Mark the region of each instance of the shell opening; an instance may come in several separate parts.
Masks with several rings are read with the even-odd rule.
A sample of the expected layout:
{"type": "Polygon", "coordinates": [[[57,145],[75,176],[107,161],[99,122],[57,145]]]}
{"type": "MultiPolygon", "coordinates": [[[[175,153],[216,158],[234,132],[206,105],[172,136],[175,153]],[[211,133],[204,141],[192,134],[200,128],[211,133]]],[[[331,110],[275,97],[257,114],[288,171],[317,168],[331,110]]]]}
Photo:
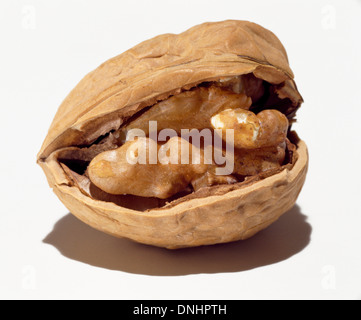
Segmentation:
{"type": "MultiPolygon", "coordinates": [[[[68,148],[60,153],[59,161],[72,181],[84,193],[95,199],[113,202],[119,205],[142,211],[172,205],[190,197],[195,197],[221,190],[230,190],[236,186],[245,185],[281,171],[285,168],[293,165],[295,160],[296,141],[290,131],[296,108],[289,98],[279,99],[280,86],[275,86],[250,74],[235,77],[227,77],[201,83],[171,96],[150,106],[127,118],[118,130],[113,130],[88,146],[68,148]],[[173,153],[169,145],[174,140],[178,146],[183,130],[188,130],[189,146],[199,148],[199,153],[190,152],[187,164],[182,163],[182,154],[177,165],[164,161],[158,161],[132,164],[126,161],[127,148],[137,141],[125,141],[124,139],[131,129],[143,130],[145,139],[155,139],[149,123],[156,120],[158,134],[163,130],[171,130],[164,134],[166,139],[155,144],[155,152],[166,149],[170,151],[163,156],[173,153]],[[226,162],[233,157],[233,171],[225,175],[217,175],[216,152],[226,162]],[[216,130],[224,131],[231,128],[234,134],[234,143],[232,153],[227,152],[228,142],[225,138],[217,139],[216,130]],[[202,163],[203,159],[211,159],[204,156],[205,150],[210,150],[206,135],[208,131],[212,134],[211,149],[213,157],[210,163],[202,163]],[[197,141],[192,134],[192,129],[203,133],[197,141]],[[258,117],[264,109],[270,113],[269,117],[258,117]],[[216,139],[220,141],[220,145],[215,146],[216,139]],[[192,159],[198,159],[193,164],[192,159]]],[[[137,158],[141,150],[131,151],[133,160],[137,158]]],[[[148,152],[149,146],[146,142],[142,146],[148,152]]]]}

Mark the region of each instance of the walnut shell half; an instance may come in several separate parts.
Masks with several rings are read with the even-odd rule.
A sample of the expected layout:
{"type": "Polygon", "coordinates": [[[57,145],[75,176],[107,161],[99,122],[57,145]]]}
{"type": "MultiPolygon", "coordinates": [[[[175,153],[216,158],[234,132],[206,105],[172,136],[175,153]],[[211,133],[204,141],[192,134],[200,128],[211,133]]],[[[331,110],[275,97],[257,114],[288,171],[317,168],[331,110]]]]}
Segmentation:
{"type": "MultiPolygon", "coordinates": [[[[267,95],[256,108],[276,108],[285,114],[291,123],[303,100],[297,89],[284,47],[274,34],[258,25],[245,21],[228,20],[220,22],[205,23],[194,27],[178,35],[165,34],[146,41],[106,62],[89,74],[77,85],[60,106],[38,155],[38,162],[46,174],[49,184],[59,198],[72,213],[90,226],[115,236],[125,237],[141,243],[170,248],[176,248],[228,242],[248,238],[268,226],[294,205],[305,180],[308,163],[308,154],[306,144],[290,131],[289,138],[295,146],[289,152],[289,161],[282,169],[262,174],[231,185],[218,185],[200,190],[174,200],[140,210],[109,197],[97,197],[94,190],[90,192],[88,181],[66,166],[66,161],[74,161],[81,165],[88,162],[94,155],[107,148],[107,143],[98,144],[102,137],[109,136],[133,116],[142,110],[181,92],[203,84],[246,74],[251,74],[266,83],[267,95]]],[[[145,198],[144,202],[153,201],[145,198]]]]}

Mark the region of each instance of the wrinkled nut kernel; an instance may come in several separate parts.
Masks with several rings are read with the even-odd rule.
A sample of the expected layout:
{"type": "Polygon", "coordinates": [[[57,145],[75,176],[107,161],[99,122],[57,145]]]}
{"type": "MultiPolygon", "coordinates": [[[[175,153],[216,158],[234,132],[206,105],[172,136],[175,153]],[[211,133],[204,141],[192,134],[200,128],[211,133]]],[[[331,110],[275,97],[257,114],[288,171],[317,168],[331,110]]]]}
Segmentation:
{"type": "Polygon", "coordinates": [[[260,121],[254,113],[246,110],[238,109],[233,110],[231,109],[227,109],[215,115],[211,119],[211,123],[214,129],[222,129],[222,137],[224,137],[227,129],[234,129],[234,143],[235,147],[240,148],[256,148],[257,146],[256,140],[257,140],[261,125],[260,121]]]}
{"type": "Polygon", "coordinates": [[[254,149],[235,149],[234,152],[228,153],[222,149],[218,150],[222,155],[227,163],[232,163],[234,167],[232,173],[227,175],[218,175],[216,171],[217,165],[214,157],[216,148],[212,146],[198,147],[179,137],[173,137],[164,144],[159,144],[151,139],[141,137],[134,141],[128,141],[118,149],[101,153],[93,159],[88,168],[88,174],[91,181],[100,189],[111,194],[130,194],[145,197],[154,197],[165,199],[184,190],[190,183],[195,191],[200,189],[218,184],[232,184],[238,181],[232,174],[240,176],[249,176],[256,175],[265,171],[280,168],[285,158],[286,143],[284,142],[277,146],[254,149]]]}
{"type": "MultiPolygon", "coordinates": [[[[176,134],[181,133],[182,129],[195,127],[199,129],[213,128],[222,130],[222,140],[227,138],[227,130],[231,129],[234,136],[234,152],[230,153],[223,149],[212,145],[201,145],[197,146],[177,136],[173,136],[165,143],[158,143],[148,137],[138,137],[134,142],[134,137],[115,150],[103,152],[92,160],[88,168],[89,178],[96,186],[107,193],[116,195],[127,194],[145,197],[168,198],[185,189],[190,185],[196,190],[218,184],[231,184],[239,181],[232,175],[243,176],[249,176],[256,175],[265,171],[280,168],[285,158],[286,136],[288,125],[288,120],[283,114],[276,110],[264,110],[257,115],[248,110],[251,100],[242,93],[236,94],[217,87],[212,86],[208,88],[198,88],[172,97],[155,105],[126,126],[121,132],[124,138],[125,132],[130,133],[132,129],[141,130],[143,134],[150,135],[149,122],[157,120],[156,133],[164,129],[171,128],[176,134]],[[232,171],[225,175],[216,174],[217,162],[215,158],[215,149],[225,158],[227,162],[233,164],[232,171]]],[[[129,140],[131,135],[126,135],[129,140]]]]}
{"type": "Polygon", "coordinates": [[[103,152],[93,159],[88,168],[88,173],[91,180],[95,185],[104,191],[111,194],[131,194],[144,197],[156,197],[161,199],[165,199],[185,189],[194,179],[198,178],[206,172],[209,165],[205,164],[203,152],[185,140],[178,137],[173,137],[166,144],[161,145],[148,138],[139,138],[135,141],[129,141],[119,148],[115,150],[103,152]]]}
{"type": "Polygon", "coordinates": [[[233,184],[238,182],[237,178],[231,175],[217,175],[213,169],[214,168],[210,168],[207,172],[198,178],[193,180],[192,182],[192,186],[195,191],[202,189],[200,188],[208,187],[221,184],[233,184]]]}
{"type": "Polygon", "coordinates": [[[257,115],[250,111],[241,109],[227,109],[215,115],[211,119],[212,128],[222,130],[222,137],[224,137],[227,129],[234,129],[234,144],[236,148],[243,148],[250,149],[274,146],[279,144],[285,141],[289,124],[287,118],[280,112],[276,110],[264,110],[257,115]]]}
{"type": "Polygon", "coordinates": [[[284,162],[285,158],[286,150],[286,143],[284,142],[279,145],[272,147],[267,147],[256,149],[237,149],[234,154],[235,162],[235,166],[234,170],[235,174],[243,176],[254,176],[266,171],[280,168],[284,162]]]}
{"type": "Polygon", "coordinates": [[[244,93],[237,94],[233,92],[213,86],[209,88],[198,88],[194,90],[183,92],[164,101],[159,102],[137,118],[132,121],[122,129],[123,140],[127,132],[132,129],[141,129],[148,137],[149,133],[149,121],[157,121],[157,131],[170,128],[180,134],[182,129],[197,129],[201,130],[205,128],[211,128],[209,121],[212,115],[226,109],[238,108],[249,109],[252,103],[251,98],[247,97],[244,93]]]}
{"type": "Polygon", "coordinates": [[[257,141],[258,145],[261,147],[268,147],[278,145],[284,142],[287,136],[289,126],[289,122],[286,116],[277,110],[264,110],[257,114],[257,116],[261,123],[261,127],[257,141]]]}
{"type": "MultiPolygon", "coordinates": [[[[238,181],[233,175],[216,175],[216,163],[213,158],[214,152],[213,147],[200,148],[179,137],[174,137],[164,144],[158,144],[151,139],[141,137],[134,141],[128,141],[118,149],[104,152],[93,159],[88,168],[88,175],[92,182],[100,189],[111,194],[130,194],[145,197],[154,197],[165,199],[183,190],[191,183],[194,190],[219,184],[232,184],[238,181]]],[[[244,164],[253,168],[253,172],[257,171],[262,165],[262,157],[269,151],[264,151],[257,160],[253,158],[249,160],[238,152],[238,157],[246,158],[244,164]]],[[[245,173],[236,166],[235,174],[241,174],[245,173]]],[[[234,153],[222,155],[226,157],[232,157],[233,163],[234,153]]]]}

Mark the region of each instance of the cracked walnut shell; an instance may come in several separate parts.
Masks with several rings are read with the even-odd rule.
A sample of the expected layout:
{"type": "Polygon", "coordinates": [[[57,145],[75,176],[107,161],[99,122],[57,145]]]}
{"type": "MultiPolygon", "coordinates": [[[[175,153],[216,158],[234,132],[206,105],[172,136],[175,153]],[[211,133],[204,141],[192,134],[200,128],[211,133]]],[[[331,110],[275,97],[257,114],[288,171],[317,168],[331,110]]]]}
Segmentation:
{"type": "Polygon", "coordinates": [[[72,214],[92,227],[115,236],[128,238],[138,242],[172,249],[229,242],[249,238],[275,221],[283,214],[293,207],[305,181],[308,164],[308,154],[306,145],[291,128],[297,110],[303,101],[297,89],[284,47],[273,33],[256,24],[245,21],[228,20],[201,24],[178,35],[164,34],[143,42],[118,56],[109,60],[87,75],[71,92],[60,106],[38,155],[38,161],[55,193],[72,214]],[[243,101],[245,109],[257,114],[267,109],[280,111],[288,120],[289,128],[280,153],[273,152],[271,158],[261,149],[255,156],[249,149],[240,154],[242,166],[267,158],[266,166],[262,164],[243,171],[237,176],[217,178],[209,172],[184,190],[166,199],[126,194],[110,194],[94,185],[88,175],[90,162],[100,154],[120,147],[121,131],[134,120],[143,121],[140,116],[157,105],[182,115],[182,104],[162,103],[168,101],[181,100],[182,94],[196,90],[203,94],[207,88],[216,92],[226,92],[236,103],[243,101]],[[278,154],[283,154],[282,161],[272,159],[278,154]]]}

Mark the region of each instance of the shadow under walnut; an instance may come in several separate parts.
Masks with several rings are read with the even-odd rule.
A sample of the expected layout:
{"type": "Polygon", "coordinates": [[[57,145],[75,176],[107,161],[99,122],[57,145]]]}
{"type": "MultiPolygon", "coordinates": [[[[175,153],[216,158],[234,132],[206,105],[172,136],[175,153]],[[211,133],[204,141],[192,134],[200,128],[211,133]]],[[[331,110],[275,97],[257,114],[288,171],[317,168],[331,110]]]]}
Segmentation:
{"type": "Polygon", "coordinates": [[[55,224],[53,229],[42,242],[54,246],[64,257],[100,268],[138,274],[157,276],[177,276],[206,273],[241,272],[276,263],[283,261],[302,251],[309,244],[312,229],[300,207],[296,205],[270,227],[248,240],[216,245],[182,249],[174,251],[135,243],[126,239],[115,238],[98,231],[86,225],[70,214],[63,217],[55,224]]]}

